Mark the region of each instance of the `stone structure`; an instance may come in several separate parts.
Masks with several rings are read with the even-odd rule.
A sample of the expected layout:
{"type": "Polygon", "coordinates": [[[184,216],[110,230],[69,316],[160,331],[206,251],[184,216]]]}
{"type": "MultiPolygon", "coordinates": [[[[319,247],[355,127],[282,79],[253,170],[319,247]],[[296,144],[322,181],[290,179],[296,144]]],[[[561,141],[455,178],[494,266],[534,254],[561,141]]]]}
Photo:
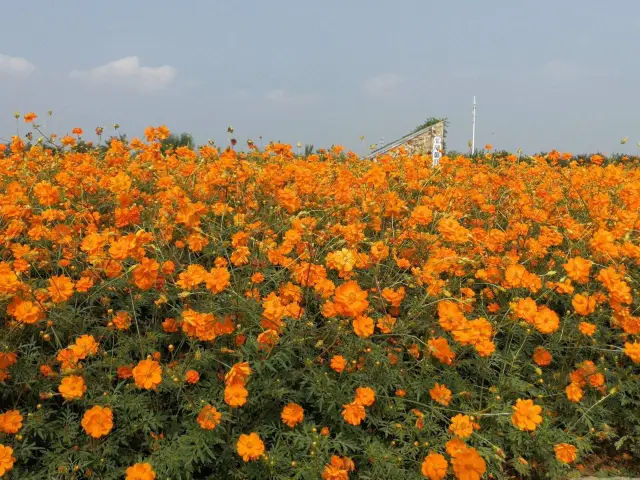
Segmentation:
{"type": "Polygon", "coordinates": [[[444,144],[444,122],[442,121],[435,124],[412,133],[373,151],[364,159],[373,159],[377,156],[382,154],[387,153],[400,147],[404,148],[408,154],[426,154],[432,152],[435,137],[440,137],[444,144]]]}

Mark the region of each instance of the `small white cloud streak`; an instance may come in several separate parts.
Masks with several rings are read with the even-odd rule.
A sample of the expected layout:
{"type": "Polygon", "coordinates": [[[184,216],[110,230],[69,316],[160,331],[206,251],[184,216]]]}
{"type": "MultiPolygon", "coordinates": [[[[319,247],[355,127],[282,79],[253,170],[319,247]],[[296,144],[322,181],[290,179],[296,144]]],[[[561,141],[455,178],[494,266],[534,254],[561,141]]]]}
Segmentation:
{"type": "Polygon", "coordinates": [[[22,77],[26,77],[28,76],[37,70],[35,65],[24,58],[20,57],[15,57],[0,53],[0,76],[22,77]]]}
{"type": "Polygon", "coordinates": [[[82,71],[75,70],[70,73],[70,78],[81,80],[92,86],[104,86],[137,90],[144,93],[155,93],[165,89],[172,84],[177,75],[177,70],[169,65],[156,67],[142,66],[137,56],[129,56],[94,68],[90,70],[82,71]]]}

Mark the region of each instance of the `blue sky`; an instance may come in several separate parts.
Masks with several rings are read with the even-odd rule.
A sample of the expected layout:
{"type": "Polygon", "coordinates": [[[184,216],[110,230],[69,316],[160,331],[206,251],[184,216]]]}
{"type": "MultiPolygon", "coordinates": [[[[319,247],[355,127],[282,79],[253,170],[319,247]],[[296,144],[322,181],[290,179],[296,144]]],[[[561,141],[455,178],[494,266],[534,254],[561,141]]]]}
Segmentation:
{"type": "Polygon", "coordinates": [[[402,136],[429,116],[449,117],[448,149],[466,150],[471,134],[471,105],[474,94],[478,103],[477,144],[533,153],[554,148],[564,151],[639,152],[640,135],[639,86],[640,57],[640,4],[637,0],[603,1],[560,1],[466,0],[428,1],[326,0],[322,2],[245,0],[241,2],[205,0],[110,0],[105,2],[31,0],[27,2],[5,2],[0,37],[0,137],[7,138],[17,130],[13,112],[35,111],[43,124],[47,109],[55,112],[45,127],[62,135],[79,125],[92,137],[93,128],[118,123],[129,136],[141,135],[145,126],[165,124],[174,131],[190,131],[201,144],[209,138],[224,144],[231,124],[240,143],[248,138],[313,144],[317,147],[341,144],[363,154],[370,144],[402,136]],[[630,137],[626,145],[619,144],[622,137],[630,137]]]}

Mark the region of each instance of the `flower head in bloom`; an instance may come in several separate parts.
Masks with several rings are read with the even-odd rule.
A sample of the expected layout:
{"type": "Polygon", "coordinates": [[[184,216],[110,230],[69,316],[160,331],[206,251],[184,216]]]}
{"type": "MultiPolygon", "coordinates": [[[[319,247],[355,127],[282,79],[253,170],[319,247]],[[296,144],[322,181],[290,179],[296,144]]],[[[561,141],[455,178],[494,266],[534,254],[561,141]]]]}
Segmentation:
{"type": "Polygon", "coordinates": [[[625,355],[629,357],[634,363],[640,363],[640,342],[636,341],[634,343],[626,342],[624,346],[624,351],[625,355]]]}
{"type": "Polygon", "coordinates": [[[74,345],[70,346],[70,348],[75,355],[77,359],[81,360],[85,359],[88,355],[95,355],[98,351],[99,344],[92,335],[83,335],[77,338],[74,345]]]}
{"type": "Polygon", "coordinates": [[[581,322],[578,327],[581,333],[587,336],[593,336],[597,329],[596,325],[588,322],[581,322]]]}
{"type": "Polygon", "coordinates": [[[561,443],[554,446],[555,455],[558,460],[563,463],[567,464],[572,463],[576,460],[577,456],[577,449],[575,446],[565,443],[561,443]]]}
{"type": "Polygon", "coordinates": [[[156,388],[162,381],[162,369],[160,365],[156,360],[146,359],[139,362],[132,372],[136,386],[143,389],[147,389],[147,390],[156,388]]]}
{"type": "Polygon", "coordinates": [[[429,391],[430,396],[434,401],[445,406],[448,406],[451,400],[452,396],[452,392],[445,385],[441,385],[436,383],[434,387],[429,391]]]}
{"type": "Polygon", "coordinates": [[[65,276],[53,276],[49,278],[49,286],[48,291],[54,303],[60,303],[65,301],[69,299],[73,294],[74,286],[70,278],[65,276]]]}
{"type": "Polygon", "coordinates": [[[248,392],[244,385],[240,384],[232,384],[225,387],[224,392],[224,400],[229,406],[234,407],[240,407],[244,405],[247,401],[248,396],[248,392]]]}
{"type": "Polygon", "coordinates": [[[71,375],[64,378],[58,388],[58,390],[62,396],[66,400],[76,400],[82,398],[87,389],[84,379],[82,377],[75,375],[71,375]]]}
{"type": "Polygon", "coordinates": [[[366,338],[370,336],[374,333],[374,322],[372,318],[364,315],[360,315],[353,320],[352,323],[353,328],[356,335],[362,338],[366,338]]]}
{"type": "Polygon", "coordinates": [[[372,406],[375,401],[375,392],[372,388],[368,387],[357,387],[356,392],[355,402],[356,402],[366,407],[372,406]]]}
{"type": "Polygon", "coordinates": [[[15,434],[22,428],[22,424],[23,418],[18,410],[9,410],[4,413],[0,414],[0,432],[7,434],[15,434]]]}
{"type": "Polygon", "coordinates": [[[330,367],[335,371],[339,373],[341,373],[346,367],[346,363],[347,365],[346,359],[341,355],[336,355],[331,358],[330,363],[330,367]]]}
{"type": "Polygon", "coordinates": [[[16,459],[13,455],[13,450],[11,447],[0,444],[0,477],[2,477],[8,472],[12,469],[16,459]]]}
{"type": "Polygon", "coordinates": [[[513,407],[514,412],[511,418],[512,422],[518,429],[526,431],[532,431],[536,430],[537,426],[542,423],[542,418],[540,414],[542,411],[542,407],[534,404],[532,400],[528,400],[518,399],[513,407]]]}
{"type": "Polygon", "coordinates": [[[187,383],[192,384],[197,384],[200,378],[200,373],[195,370],[188,370],[185,375],[185,379],[187,383]]]}
{"type": "Polygon", "coordinates": [[[285,424],[292,428],[296,426],[299,423],[303,421],[304,416],[304,412],[303,408],[299,405],[294,403],[290,403],[284,407],[281,414],[281,418],[284,424],[285,424]]]}
{"type": "Polygon", "coordinates": [[[152,468],[151,464],[147,463],[136,463],[126,469],[125,473],[126,475],[125,480],[156,480],[156,475],[152,468]]]}
{"type": "Polygon", "coordinates": [[[462,414],[458,414],[451,419],[451,424],[449,430],[456,436],[462,439],[470,437],[473,432],[473,425],[470,417],[462,414]]]}
{"type": "Polygon", "coordinates": [[[343,406],[342,416],[346,422],[350,424],[355,426],[359,425],[366,417],[366,413],[363,405],[354,401],[350,403],[343,406]]]}
{"type": "Polygon", "coordinates": [[[430,353],[443,363],[448,365],[452,365],[455,355],[451,349],[448,342],[446,338],[439,337],[429,339],[427,343],[429,348],[430,353]]]}
{"type": "Polygon", "coordinates": [[[463,440],[458,437],[454,437],[445,443],[445,448],[447,453],[452,457],[454,457],[468,447],[463,440]]]}
{"type": "Polygon", "coordinates": [[[333,455],[329,464],[325,465],[322,475],[322,480],[348,480],[349,472],[355,470],[355,465],[349,457],[341,457],[333,455]]]}
{"type": "Polygon", "coordinates": [[[421,464],[421,471],[422,475],[430,480],[440,480],[444,479],[447,473],[448,463],[444,456],[438,453],[430,452],[421,464]]]}
{"type": "Polygon", "coordinates": [[[208,404],[202,408],[197,417],[197,422],[203,429],[208,430],[213,430],[216,426],[220,424],[222,415],[216,408],[208,404]]]}
{"type": "Polygon", "coordinates": [[[533,355],[533,359],[536,364],[540,366],[546,366],[550,364],[552,360],[552,355],[543,347],[538,346],[535,350],[533,355]]]}
{"type": "Polygon", "coordinates": [[[264,444],[257,433],[253,432],[249,434],[241,434],[236,445],[238,455],[242,458],[244,462],[254,461],[257,460],[264,454],[265,448],[264,444]]]}
{"type": "Polygon", "coordinates": [[[349,281],[342,284],[335,289],[334,296],[334,304],[336,311],[339,315],[355,318],[361,315],[367,310],[369,303],[367,299],[368,293],[360,288],[359,284],[355,281],[349,281]]]}
{"type": "Polygon", "coordinates": [[[457,479],[464,480],[480,480],[486,471],[486,462],[473,447],[466,447],[454,455],[451,461],[454,473],[457,479]]]}
{"type": "Polygon", "coordinates": [[[25,114],[24,115],[24,119],[25,123],[30,123],[34,121],[37,117],[37,116],[34,112],[30,112],[25,114]]]}
{"type": "Polygon", "coordinates": [[[578,383],[572,382],[567,386],[565,390],[568,400],[574,403],[578,403],[582,399],[583,395],[583,390],[578,383]]]}
{"type": "Polygon", "coordinates": [[[87,434],[94,438],[99,438],[107,435],[113,427],[113,415],[111,409],[107,407],[95,406],[85,412],[85,413],[82,419],[81,424],[87,434]]]}
{"type": "Polygon", "coordinates": [[[252,371],[248,362],[241,362],[233,365],[229,371],[225,376],[225,383],[227,386],[236,385],[240,385],[244,386],[249,376],[251,375],[252,371]]]}

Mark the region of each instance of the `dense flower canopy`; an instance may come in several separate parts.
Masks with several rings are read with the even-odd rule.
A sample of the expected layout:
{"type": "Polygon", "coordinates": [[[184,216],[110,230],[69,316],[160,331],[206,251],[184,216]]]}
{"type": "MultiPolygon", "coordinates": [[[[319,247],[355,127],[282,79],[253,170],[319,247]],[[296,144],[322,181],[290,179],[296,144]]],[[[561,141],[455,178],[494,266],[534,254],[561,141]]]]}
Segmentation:
{"type": "Polygon", "coordinates": [[[624,436],[623,448],[638,452],[640,348],[640,169],[637,159],[580,158],[557,152],[525,158],[502,154],[444,156],[434,170],[430,155],[384,154],[371,163],[337,147],[298,157],[290,146],[273,142],[261,151],[252,143],[246,153],[214,146],[166,148],[167,127],[149,127],[145,141],[117,139],[91,146],[82,140],[80,128],[54,149],[15,138],[0,153],[0,473],[23,478],[83,477],[141,479],[222,476],[229,478],[440,478],[479,479],[484,475],[525,477],[536,471],[561,477],[586,454],[624,436]]]}

